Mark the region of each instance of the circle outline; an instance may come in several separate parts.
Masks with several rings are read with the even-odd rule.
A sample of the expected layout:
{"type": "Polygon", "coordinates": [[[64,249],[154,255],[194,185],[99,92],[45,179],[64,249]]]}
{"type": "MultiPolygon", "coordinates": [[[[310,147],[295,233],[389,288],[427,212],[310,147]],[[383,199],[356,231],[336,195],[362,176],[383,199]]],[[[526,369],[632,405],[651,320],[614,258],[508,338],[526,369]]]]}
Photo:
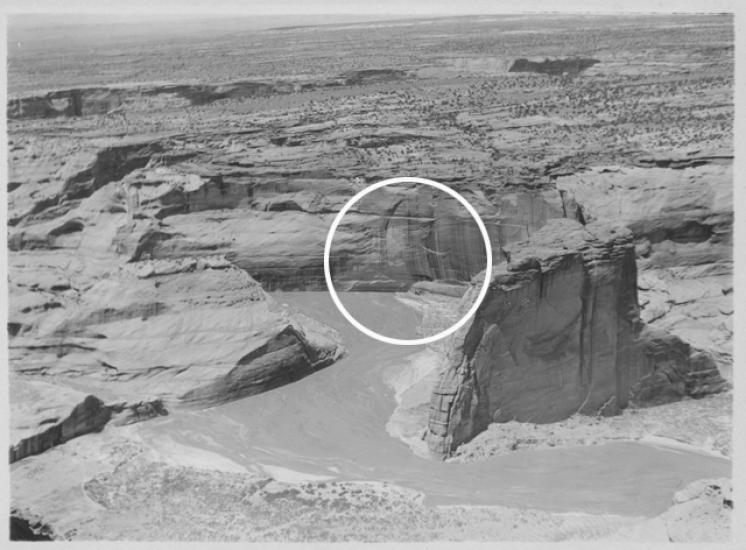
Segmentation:
{"type": "Polygon", "coordinates": [[[329,230],[325,243],[324,256],[324,274],[328,290],[338,310],[354,327],[368,336],[382,342],[394,345],[424,345],[436,342],[454,333],[466,324],[470,318],[474,315],[486,296],[491,280],[493,266],[491,242],[483,221],[474,208],[463,196],[444,184],[424,178],[404,176],[386,179],[370,185],[353,196],[336,215],[329,230]],[[352,206],[369,193],[386,186],[399,183],[417,183],[427,185],[446,193],[454,198],[465,207],[477,224],[484,242],[487,261],[483,282],[479,294],[469,310],[461,319],[448,328],[431,336],[408,340],[389,337],[375,332],[359,322],[349,313],[340,300],[332,281],[330,270],[330,253],[334,235],[345,214],[349,211],[352,206]]]}

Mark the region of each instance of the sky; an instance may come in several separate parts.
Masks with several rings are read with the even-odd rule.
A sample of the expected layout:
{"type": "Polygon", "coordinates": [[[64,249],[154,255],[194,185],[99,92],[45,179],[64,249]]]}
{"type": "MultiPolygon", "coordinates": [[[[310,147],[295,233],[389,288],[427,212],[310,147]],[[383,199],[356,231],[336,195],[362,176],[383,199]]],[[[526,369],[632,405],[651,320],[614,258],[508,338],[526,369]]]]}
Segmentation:
{"type": "Polygon", "coordinates": [[[93,0],[4,0],[4,11],[10,13],[54,13],[63,12],[123,14],[128,13],[176,13],[183,17],[216,15],[220,12],[240,13],[248,15],[350,14],[390,16],[419,15],[456,15],[531,12],[539,11],[602,12],[714,12],[733,11],[736,6],[735,0],[599,0],[593,2],[574,0],[551,1],[545,0],[303,0],[213,0],[209,2],[194,0],[93,0]]]}

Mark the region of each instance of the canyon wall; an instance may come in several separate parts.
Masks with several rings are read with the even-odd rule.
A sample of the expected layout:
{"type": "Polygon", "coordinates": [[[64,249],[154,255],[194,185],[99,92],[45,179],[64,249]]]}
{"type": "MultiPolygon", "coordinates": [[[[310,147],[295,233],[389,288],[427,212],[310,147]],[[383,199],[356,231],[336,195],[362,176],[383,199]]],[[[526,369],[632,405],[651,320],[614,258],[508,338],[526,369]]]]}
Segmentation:
{"type": "MultiPolygon", "coordinates": [[[[554,220],[522,243],[509,247],[510,262],[497,266],[487,296],[472,320],[452,339],[447,366],[432,396],[426,439],[432,452],[446,455],[494,422],[516,421],[542,423],[557,421],[576,413],[614,415],[633,401],[644,404],[719,391],[727,387],[710,356],[698,353],[672,335],[653,335],[643,328],[638,312],[634,242],[630,231],[609,229],[595,223],[586,227],[572,220],[554,220]]],[[[470,305],[476,286],[465,295],[463,303],[470,305]]]]}
{"type": "MultiPolygon", "coordinates": [[[[221,255],[261,283],[265,289],[326,289],[323,273],[323,246],[334,214],[365,184],[357,179],[279,171],[270,173],[258,166],[236,169],[237,156],[225,150],[204,152],[166,140],[139,141],[79,151],[66,160],[48,151],[38,164],[39,171],[12,171],[9,211],[12,228],[8,237],[11,251],[70,250],[76,255],[97,253],[132,262],[148,259],[176,261],[221,255]],[[54,178],[47,174],[62,162],[54,178]]],[[[411,187],[385,188],[363,198],[345,217],[334,237],[331,262],[334,277],[346,288],[405,289],[418,280],[467,280],[483,269],[486,261],[482,237],[469,213],[454,198],[421,184],[411,187]]],[[[483,219],[491,239],[494,263],[500,262],[504,245],[527,237],[550,219],[577,214],[554,189],[506,189],[496,194],[486,183],[452,185],[472,204],[483,219]]],[[[298,154],[311,154],[297,145],[298,154]]]]}
{"type": "MultiPolygon", "coordinates": [[[[525,82],[549,82],[533,75],[512,75],[506,81],[475,84],[442,100],[396,90],[322,102],[289,88],[271,89],[249,83],[207,86],[169,85],[131,90],[121,99],[128,125],[99,120],[113,90],[91,89],[82,96],[80,117],[68,89],[48,97],[72,112],[73,135],[49,133],[45,113],[13,119],[8,180],[10,304],[8,329],[12,369],[24,375],[43,375],[86,382],[89,392],[109,404],[113,396],[100,393],[107,387],[130,403],[157,398],[176,403],[208,405],[271,388],[326,365],[341,353],[339,341],[309,320],[285,315],[262,290],[324,290],[323,251],[328,228],[342,205],[367,184],[402,173],[419,173],[453,187],[475,207],[489,228],[496,266],[507,259],[517,297],[543,305],[547,282],[562,281],[574,298],[555,290],[547,304],[509,314],[504,321],[531,337],[528,376],[558,377],[546,369],[556,345],[562,352],[560,378],[570,380],[547,406],[546,420],[583,407],[611,412],[623,405],[628,385],[648,402],[705,391],[713,356],[724,377],[730,364],[732,176],[727,145],[704,148],[664,158],[642,137],[634,151],[607,138],[620,135],[619,122],[581,115],[589,102],[633,125],[658,115],[628,93],[626,76],[616,87],[579,81],[551,102],[557,116],[547,116],[545,100],[505,105],[501,85],[518,94],[525,82]],[[565,218],[591,224],[617,219],[632,232],[629,242],[603,245],[592,239],[579,248],[598,252],[598,266],[572,243],[553,243],[529,262],[517,243],[547,238],[543,228],[565,218]],[[629,333],[653,343],[637,364],[658,367],[613,382],[611,356],[626,356],[629,333]],[[639,322],[623,312],[633,301],[633,256],[638,259],[641,320],[650,323],[650,331],[633,329],[639,322]],[[566,349],[540,331],[579,339],[599,352],[566,349]],[[703,384],[677,372],[702,371],[703,384]],[[542,311],[536,332],[527,319],[542,311]],[[130,349],[134,339],[145,342],[140,349],[130,349]],[[624,307],[608,312],[618,298],[624,307]]],[[[451,199],[393,189],[356,206],[336,233],[332,266],[339,285],[351,289],[399,290],[430,281],[468,281],[485,265],[480,235],[451,199]]],[[[474,425],[513,414],[531,420],[536,414],[517,402],[492,410],[483,397],[474,425]]],[[[401,73],[373,70],[340,76],[348,85],[398,80],[401,73]]],[[[472,337],[498,353],[511,330],[481,327],[472,337]]],[[[668,139],[688,140],[668,118],[662,127],[668,139]]],[[[487,384],[501,401],[506,394],[494,380],[487,384]]],[[[533,382],[515,387],[536,398],[533,382]]],[[[443,395],[462,383],[456,376],[443,395]]],[[[727,85],[719,93],[727,104],[727,85]]]]}
{"type": "MultiPolygon", "coordinates": [[[[253,135],[241,147],[231,140],[184,143],[175,138],[86,145],[65,156],[65,150],[24,148],[27,161],[12,165],[9,198],[12,287],[9,325],[11,360],[18,372],[85,376],[94,395],[112,379],[128,402],[157,399],[195,405],[217,403],[273,388],[328,364],[342,352],[338,343],[310,320],[286,318],[274,311],[260,289],[325,289],[322,266],[324,242],[333,216],[366,182],[342,158],[335,176],[314,166],[314,151],[337,135],[331,127],[313,123],[285,127],[272,141],[253,135]],[[205,335],[205,345],[191,348],[165,341],[165,333],[191,339],[184,327],[205,335]],[[235,327],[235,314],[249,320],[235,338],[216,335],[216,327],[235,327]],[[160,334],[135,353],[125,347],[127,340],[160,334]]],[[[486,182],[451,182],[479,212],[491,237],[495,266],[508,259],[507,284],[519,286],[507,293],[535,306],[501,313],[495,288],[490,293],[495,321],[473,330],[467,347],[452,358],[451,379],[442,381],[430,426],[433,449],[444,453],[491,422],[512,419],[546,422],[580,411],[613,413],[637,395],[646,403],[720,390],[723,384],[711,371],[713,356],[722,373],[730,358],[728,348],[707,339],[700,322],[690,323],[659,315],[655,311],[700,311],[703,303],[726,310],[732,300],[728,290],[731,212],[727,161],[706,156],[676,163],[639,161],[636,167],[606,167],[554,178],[556,186],[493,186],[486,182]],[[720,276],[724,286],[698,292],[680,286],[686,269],[704,283],[720,276]],[[617,219],[631,231],[626,237],[614,236],[609,245],[596,220],[617,219]],[[642,320],[653,324],[650,331],[639,331],[636,299],[641,294],[642,320]],[[569,242],[551,241],[564,219],[569,242]],[[592,236],[578,237],[580,224],[589,222],[592,236]],[[640,289],[636,289],[635,256],[642,270],[640,289]],[[538,247],[537,263],[525,259],[538,247]],[[504,352],[518,345],[523,356],[504,352]],[[484,359],[497,353],[506,363],[484,359]]],[[[353,208],[335,235],[331,267],[341,289],[402,290],[422,281],[468,281],[484,267],[483,243],[474,223],[455,200],[418,185],[415,189],[393,188],[367,197],[353,208]]],[[[377,133],[376,139],[396,142],[402,135],[377,133]]],[[[728,324],[718,330],[727,337],[728,324]]]]}
{"type": "MultiPolygon", "coordinates": [[[[205,29],[142,41],[94,26],[92,36],[26,32],[9,48],[8,155],[8,320],[12,505],[12,538],[98,539],[405,540],[598,537],[610,532],[609,518],[510,510],[444,506],[438,514],[413,491],[326,479],[348,473],[324,468],[344,454],[353,477],[372,464],[368,479],[422,479],[440,496],[454,486],[472,504],[486,495],[470,495],[438,465],[415,461],[383,428],[397,398],[401,435],[445,455],[490,422],[515,419],[545,423],[572,413],[613,414],[627,404],[647,405],[719,391],[732,361],[732,265],[733,17],[715,15],[615,18],[461,19],[289,27],[232,33],[205,29]],[[376,391],[379,372],[354,370],[404,352],[367,340],[342,323],[365,359],[317,373],[345,353],[338,334],[266,293],[272,290],[320,290],[308,303],[326,302],[322,264],[324,241],[336,211],[367,184],[404,174],[426,177],[450,186],[473,204],[488,226],[495,255],[495,279],[479,314],[460,333],[406,366],[402,384],[433,366],[432,377],[403,392],[376,391]],[[433,356],[450,345],[450,358],[433,401],[427,445],[421,440],[439,363],[433,356]],[[591,44],[599,58],[544,58],[549,52],[586,53],[591,44]],[[253,395],[310,375],[310,379],[264,396],[253,395]],[[295,471],[325,477],[291,484],[295,471]],[[629,232],[603,230],[598,222],[626,226],[629,232]],[[144,425],[117,427],[150,418],[144,425]]],[[[360,204],[337,232],[334,274],[346,288],[411,289],[402,295],[423,312],[423,330],[431,334],[459,313],[456,303],[484,262],[480,235],[449,202],[394,192],[372,205],[360,204]]],[[[718,440],[712,449],[728,449],[729,395],[632,414],[641,432],[718,440]],[[676,431],[655,432],[642,417],[676,424],[676,431]]],[[[634,492],[644,476],[657,496],[676,484],[691,461],[727,467],[716,459],[681,455],[680,460],[625,467],[620,491],[634,492]]],[[[589,500],[594,515],[600,503],[640,513],[593,480],[601,470],[578,476],[592,488],[562,483],[528,499],[539,506],[589,500]]],[[[527,448],[500,422],[488,429],[509,449],[527,448]]],[[[562,439],[562,426],[549,425],[533,434],[546,447],[562,439]]],[[[610,437],[638,438],[606,421],[587,421],[610,437]]],[[[461,472],[490,491],[476,465],[461,472]]],[[[655,529],[662,538],[692,539],[664,529],[655,529]]],[[[515,423],[512,432],[529,433],[536,425],[515,423]]],[[[621,528],[630,519],[614,514],[610,524],[621,528]]],[[[334,319],[334,306],[311,313],[334,319]]]]}
{"type": "MultiPolygon", "coordinates": [[[[343,220],[332,244],[330,262],[332,277],[339,288],[350,290],[370,289],[387,290],[407,290],[414,282],[440,280],[467,281],[485,268],[486,250],[477,224],[464,207],[453,198],[433,188],[416,184],[397,188],[382,188],[364,197],[343,220]]],[[[500,226],[493,213],[486,226],[492,240],[499,248],[500,238],[500,226]]]]}
{"type": "Polygon", "coordinates": [[[675,334],[693,346],[713,356],[723,376],[730,379],[732,370],[733,302],[733,157],[700,151],[691,155],[644,156],[637,159],[634,166],[607,166],[557,178],[557,188],[580,203],[587,221],[613,219],[633,232],[638,262],[641,318],[655,328],[675,334]]]}
{"type": "MultiPolygon", "coordinates": [[[[339,162],[337,175],[314,165],[319,147],[343,132],[324,124],[292,122],[276,129],[273,138],[249,134],[245,143],[210,135],[185,142],[179,137],[123,139],[22,140],[12,145],[9,186],[9,352],[15,392],[13,417],[25,424],[13,427],[13,461],[43,451],[76,436],[147,415],[147,403],[162,403],[164,409],[210,406],[268,390],[307,375],[334,362],[345,352],[335,333],[314,320],[285,310],[264,291],[276,289],[326,289],[322,271],[324,242],[334,214],[367,182],[357,176],[357,162],[339,162]],[[52,402],[56,392],[61,402],[41,416],[23,408],[23,400],[52,402]],[[41,376],[53,386],[40,385],[31,399],[19,388],[41,376]],[[86,401],[100,403],[100,414],[72,414],[86,401]],[[74,383],[79,393],[55,390],[74,383]]],[[[419,185],[413,189],[393,188],[359,202],[338,230],[334,243],[333,268],[341,286],[351,288],[401,289],[430,280],[467,281],[484,268],[484,244],[471,217],[451,198],[419,185]]],[[[523,239],[551,219],[566,216],[566,202],[557,190],[516,188],[495,192],[488,184],[450,183],[481,213],[490,234],[496,263],[508,243],[523,239]]],[[[360,148],[429,136],[402,130],[376,131],[360,148]]]]}
{"type": "Polygon", "coordinates": [[[208,104],[223,100],[231,101],[351,86],[356,86],[400,80],[407,75],[406,71],[395,69],[365,69],[349,71],[334,77],[300,80],[242,81],[217,84],[167,84],[159,85],[88,87],[51,91],[42,95],[29,95],[8,100],[7,115],[9,119],[38,119],[64,117],[78,117],[96,115],[124,114],[136,110],[196,106],[208,104]]]}

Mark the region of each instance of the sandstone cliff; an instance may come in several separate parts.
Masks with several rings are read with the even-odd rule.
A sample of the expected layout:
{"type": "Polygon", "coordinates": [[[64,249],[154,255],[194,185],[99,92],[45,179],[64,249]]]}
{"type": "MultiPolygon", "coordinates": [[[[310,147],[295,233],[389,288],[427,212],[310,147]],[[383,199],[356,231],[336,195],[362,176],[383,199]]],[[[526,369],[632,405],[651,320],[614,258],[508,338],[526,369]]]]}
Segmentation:
{"type": "Polygon", "coordinates": [[[280,80],[262,81],[241,81],[216,84],[165,84],[161,85],[88,87],[51,91],[43,95],[32,95],[8,100],[7,113],[8,119],[32,119],[99,115],[124,114],[155,102],[162,108],[206,105],[221,100],[238,100],[279,95],[337,87],[378,83],[400,80],[406,76],[406,71],[394,69],[367,69],[349,71],[334,77],[289,81],[280,80]]]}
{"type": "Polygon", "coordinates": [[[433,394],[426,438],[432,451],[446,455],[494,422],[517,421],[542,423],[561,420],[575,413],[614,415],[632,400],[645,403],[722,390],[725,386],[710,356],[694,352],[674,336],[652,338],[642,327],[638,312],[634,245],[629,231],[614,231],[595,224],[585,227],[571,220],[555,220],[534,234],[530,240],[512,248],[511,262],[497,267],[487,297],[471,322],[454,337],[446,368],[433,394]]]}
{"type": "MultiPolygon", "coordinates": [[[[486,260],[484,243],[477,225],[463,206],[451,197],[437,190],[421,185],[409,185],[392,188],[383,188],[364,197],[345,218],[335,236],[330,255],[332,278],[343,288],[408,289],[414,282],[440,280],[467,281],[484,269],[486,260]]],[[[478,203],[487,219],[486,225],[492,241],[499,247],[500,239],[500,220],[489,210],[490,205],[482,198],[478,203]]]]}
{"type": "Polygon", "coordinates": [[[54,446],[59,445],[75,437],[89,433],[101,431],[111,418],[112,412],[101,400],[92,395],[88,395],[82,402],[75,406],[67,417],[33,436],[24,439],[10,448],[10,463],[14,462],[30,455],[41,453],[54,446]]]}
{"type": "Polygon", "coordinates": [[[557,187],[567,197],[578,201],[587,221],[613,219],[630,229],[634,237],[638,262],[641,318],[653,327],[673,333],[696,348],[707,352],[714,357],[723,376],[730,379],[732,366],[733,262],[733,176],[732,157],[699,151],[688,155],[650,155],[638,157],[635,166],[614,166],[598,167],[586,172],[557,178],[557,187]]]}
{"type": "MultiPolygon", "coordinates": [[[[135,262],[146,259],[187,260],[224,255],[232,265],[245,270],[266,289],[324,289],[323,266],[324,241],[334,214],[363,186],[343,177],[331,177],[316,173],[300,174],[254,165],[235,168],[247,150],[201,152],[195,146],[166,139],[143,141],[79,150],[51,177],[63,151],[42,153],[52,158],[43,158],[32,172],[22,163],[13,167],[14,186],[8,203],[12,226],[8,244],[12,252],[74,250],[74,256],[105,255],[115,260],[135,262]]],[[[351,288],[370,283],[380,288],[406,288],[417,280],[449,279],[466,281],[484,268],[485,260],[482,238],[469,213],[451,197],[425,186],[384,188],[357,203],[335,234],[332,267],[336,278],[351,288]]],[[[482,183],[453,185],[478,211],[487,227],[497,262],[503,246],[527,236],[552,218],[576,215],[556,189],[504,189],[499,192],[482,183]]],[[[313,127],[293,128],[293,134],[311,142],[308,147],[298,145],[291,148],[299,160],[311,155],[317,139],[313,127]]],[[[265,147],[259,139],[255,152],[266,156],[279,147],[265,147]]]]}
{"type": "Polygon", "coordinates": [[[226,401],[263,391],[305,375],[336,360],[343,352],[334,331],[313,320],[288,312],[271,298],[244,272],[217,262],[145,263],[113,271],[81,292],[71,294],[48,313],[42,308],[27,315],[23,330],[9,342],[11,361],[17,374],[44,374],[62,381],[74,377],[92,392],[136,402],[145,397],[175,402],[208,404],[226,401]]]}
{"type": "MultiPolygon", "coordinates": [[[[39,454],[79,436],[102,431],[111,420],[114,425],[123,425],[138,422],[162,415],[168,414],[161,401],[157,399],[151,402],[140,402],[131,404],[123,403],[116,403],[108,406],[100,399],[93,395],[87,395],[81,402],[74,406],[67,416],[60,420],[56,417],[45,418],[38,423],[35,433],[20,440],[10,447],[10,464],[29,456],[39,454]]],[[[42,394],[44,399],[48,401],[50,396],[42,394]]]]}

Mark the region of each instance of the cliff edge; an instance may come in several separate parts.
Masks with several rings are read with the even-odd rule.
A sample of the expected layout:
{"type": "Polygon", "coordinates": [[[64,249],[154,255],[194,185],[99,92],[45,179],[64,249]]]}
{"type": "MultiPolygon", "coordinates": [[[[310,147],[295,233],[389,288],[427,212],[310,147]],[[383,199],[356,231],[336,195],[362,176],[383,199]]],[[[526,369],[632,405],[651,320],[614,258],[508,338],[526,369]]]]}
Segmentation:
{"type": "MultiPolygon", "coordinates": [[[[448,352],[448,364],[433,392],[425,437],[432,452],[446,455],[494,422],[511,421],[545,423],[561,420],[575,414],[616,415],[632,401],[642,404],[657,403],[715,392],[727,387],[711,357],[669,334],[648,330],[640,320],[637,295],[635,252],[632,235],[627,229],[612,229],[596,224],[583,226],[573,220],[554,220],[508,252],[511,261],[497,266],[487,296],[472,320],[454,338],[448,352]]],[[[478,290],[474,287],[464,296],[464,303],[470,303],[470,294],[478,290]]]]}

